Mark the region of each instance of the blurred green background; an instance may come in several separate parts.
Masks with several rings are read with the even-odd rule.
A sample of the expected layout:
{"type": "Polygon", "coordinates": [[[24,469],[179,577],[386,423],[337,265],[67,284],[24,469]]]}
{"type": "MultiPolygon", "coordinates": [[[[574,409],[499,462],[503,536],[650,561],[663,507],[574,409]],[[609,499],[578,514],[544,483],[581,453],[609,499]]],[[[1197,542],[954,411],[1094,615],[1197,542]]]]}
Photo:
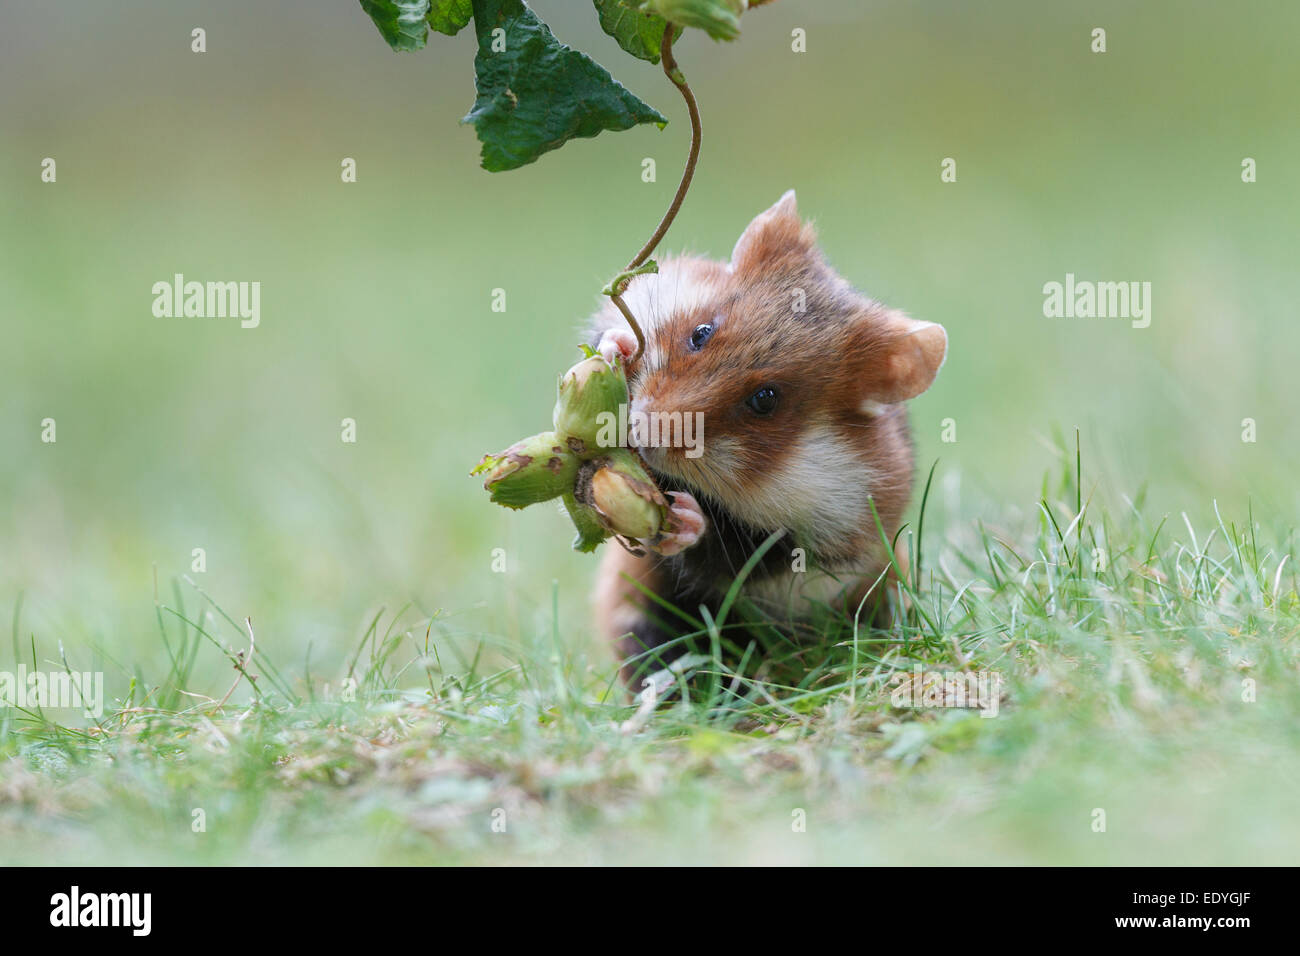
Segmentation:
{"type": "MultiPolygon", "coordinates": [[[[655,66],[632,60],[598,30],[589,3],[540,0],[533,6],[563,40],[592,55],[673,122],[575,142],[514,173],[483,173],[472,128],[456,124],[473,102],[472,30],[413,54],[393,54],[353,0],[213,3],[70,2],[0,7],[0,321],[0,609],[8,616],[23,596],[18,634],[50,659],[61,639],[79,667],[102,652],[112,694],[136,662],[158,679],[164,657],[153,612],[154,566],[165,595],[202,546],[208,570],[194,578],[235,616],[252,615],[261,645],[286,669],[308,656],[331,675],[380,607],[437,610],[464,633],[527,634],[549,616],[552,581],[557,579],[565,640],[585,643],[591,558],[570,552],[568,523],[546,507],[515,514],[493,506],[468,471],[481,454],[547,425],[555,378],[576,356],[576,329],[598,302],[598,290],[650,233],[674,190],[689,136],[681,103],[655,66]],[[235,320],[154,318],[150,287],[179,271],[191,279],[262,282],[262,326],[244,331],[235,320]],[[359,182],[340,183],[342,158],[357,159],[359,182]],[[42,158],[57,159],[58,183],[40,182],[42,158]],[[194,26],[207,29],[207,53],[189,52],[194,26]],[[57,419],[57,444],[39,441],[43,418],[57,419]],[[658,183],[641,182],[642,158],[657,159],[658,183]],[[342,418],[357,420],[358,443],[340,441],[342,418]],[[508,572],[491,573],[492,549],[506,549],[508,572]],[[496,287],[507,290],[507,312],[490,311],[496,287]]],[[[1008,519],[1032,509],[1045,469],[1057,467],[1051,432],[1081,430],[1087,485],[1116,501],[1145,485],[1154,510],[1210,515],[1213,501],[1283,527],[1297,514],[1297,253],[1300,66],[1293,51],[1300,10],[1292,1],[1063,4],[780,0],[745,16],[741,41],[724,46],[692,34],[677,49],[703,108],[706,140],[694,188],[665,246],[725,257],[747,220],[793,186],[833,265],[867,293],[948,327],[950,358],[935,388],[913,404],[921,462],[941,458],[942,524],[1008,519]],[[1082,279],[1151,281],[1154,321],[1142,331],[1121,320],[1046,320],[1041,286],[1070,272],[1082,279]],[[1094,26],[1108,30],[1108,53],[1089,52],[1094,26]],[[958,182],[940,183],[942,158],[957,159],[958,182]],[[1257,159],[1259,182],[1242,184],[1241,160],[1257,159]],[[940,421],[955,418],[959,441],[940,443],[940,421]],[[790,52],[792,28],[807,30],[807,53],[790,52]],[[1258,421],[1258,443],[1241,442],[1244,417],[1258,421]]],[[[224,691],[229,668],[214,656],[198,692],[224,691]]]]}

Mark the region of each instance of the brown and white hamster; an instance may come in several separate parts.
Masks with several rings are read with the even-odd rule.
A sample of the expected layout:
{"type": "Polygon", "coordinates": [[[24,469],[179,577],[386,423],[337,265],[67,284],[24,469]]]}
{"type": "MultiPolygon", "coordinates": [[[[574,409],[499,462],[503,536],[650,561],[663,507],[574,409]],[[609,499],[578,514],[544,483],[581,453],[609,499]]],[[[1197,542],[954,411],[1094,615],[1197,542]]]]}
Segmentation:
{"type": "Polygon", "coordinates": [[[889,563],[870,501],[891,541],[912,493],[914,459],[904,402],[930,387],[946,356],[947,336],[942,326],[909,318],[858,293],[826,264],[816,246],[813,228],[800,220],[792,190],[747,226],[726,263],[688,256],[664,259],[657,273],[634,277],[623,298],[645,329],[645,354],[630,363],[637,341],[612,303],[595,315],[589,341],[609,359],[620,353],[627,364],[632,417],[680,414],[703,422],[702,441],[690,448],[631,440],[672,502],[672,527],[637,555],[618,547],[606,547],[594,596],[598,625],[624,661],[628,681],[663,666],[683,649],[644,654],[689,631],[689,626],[645,598],[630,578],[692,616],[702,604],[714,613],[736,574],[759,545],[778,529],[786,532],[748,577],[743,595],[777,621],[796,622],[808,612],[808,601],[831,603],[853,614],[864,596],[879,615],[889,563]]]}

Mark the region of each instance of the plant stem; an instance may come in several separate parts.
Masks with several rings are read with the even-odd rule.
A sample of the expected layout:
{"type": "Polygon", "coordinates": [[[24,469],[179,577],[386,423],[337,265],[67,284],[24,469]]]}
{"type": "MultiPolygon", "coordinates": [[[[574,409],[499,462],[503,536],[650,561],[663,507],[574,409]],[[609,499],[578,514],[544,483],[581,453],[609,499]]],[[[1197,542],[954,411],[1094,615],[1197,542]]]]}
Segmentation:
{"type": "Polygon", "coordinates": [[[661,61],[664,74],[680,91],[686,103],[691,125],[691,143],[686,164],[673,200],[652,236],[630,262],[622,274],[609,285],[611,299],[627,320],[637,338],[638,346],[633,362],[640,357],[645,347],[645,338],[642,329],[621,296],[632,276],[627,273],[637,273],[647,261],[672,224],[678,213],[691,184],[699,155],[702,137],[702,129],[698,107],[694,94],[677,64],[672,52],[673,24],[667,22],[661,45],[661,61]]]}
{"type": "Polygon", "coordinates": [[[697,104],[694,94],[677,64],[672,52],[673,24],[669,23],[666,27],[661,46],[661,63],[665,75],[680,91],[686,103],[690,119],[692,135],[690,149],[682,177],[673,200],[655,232],[629,264],[625,271],[631,271],[645,262],[665,235],[679,211],[692,181],[700,150],[702,134],[701,122],[697,104]]]}

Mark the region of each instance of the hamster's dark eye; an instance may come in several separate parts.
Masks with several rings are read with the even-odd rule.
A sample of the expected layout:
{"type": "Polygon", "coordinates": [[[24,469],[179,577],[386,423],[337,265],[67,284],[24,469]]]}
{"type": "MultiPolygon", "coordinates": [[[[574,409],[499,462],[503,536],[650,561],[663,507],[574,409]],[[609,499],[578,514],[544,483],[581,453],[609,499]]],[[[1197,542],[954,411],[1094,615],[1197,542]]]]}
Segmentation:
{"type": "Polygon", "coordinates": [[[703,347],[712,336],[714,332],[714,325],[705,323],[697,326],[691,334],[689,341],[689,346],[692,351],[697,351],[703,348],[703,347]]]}
{"type": "Polygon", "coordinates": [[[779,399],[778,390],[772,386],[764,386],[751,395],[746,403],[754,412],[760,415],[769,415],[776,409],[779,399]]]}

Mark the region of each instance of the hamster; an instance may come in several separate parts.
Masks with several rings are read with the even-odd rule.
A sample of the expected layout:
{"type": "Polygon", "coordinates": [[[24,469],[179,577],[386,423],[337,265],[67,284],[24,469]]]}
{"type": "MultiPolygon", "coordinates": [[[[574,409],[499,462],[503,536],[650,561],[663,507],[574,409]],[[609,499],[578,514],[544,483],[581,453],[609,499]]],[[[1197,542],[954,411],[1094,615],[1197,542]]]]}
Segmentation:
{"type": "Polygon", "coordinates": [[[628,371],[631,420],[673,422],[673,412],[703,424],[695,447],[667,447],[646,427],[632,429],[630,439],[671,503],[669,528],[635,550],[605,548],[593,597],[598,630],[613,643],[629,686],[687,650],[680,642],[656,652],[693,628],[643,595],[642,587],[694,617],[702,604],[715,614],[737,572],[772,532],[784,532],[749,575],[741,594],[792,633],[817,601],[854,615],[861,604],[864,621],[888,619],[889,562],[871,505],[892,542],[911,494],[915,461],[904,402],[930,387],[946,357],[947,337],[943,326],[914,319],[859,294],[822,259],[812,226],[800,220],[793,190],[747,225],[727,264],[687,255],[665,259],[656,273],[634,277],[623,296],[647,337],[644,354],[632,361],[637,340],[612,302],[596,313],[589,330],[589,343],[610,361],[620,355],[628,371]]]}

